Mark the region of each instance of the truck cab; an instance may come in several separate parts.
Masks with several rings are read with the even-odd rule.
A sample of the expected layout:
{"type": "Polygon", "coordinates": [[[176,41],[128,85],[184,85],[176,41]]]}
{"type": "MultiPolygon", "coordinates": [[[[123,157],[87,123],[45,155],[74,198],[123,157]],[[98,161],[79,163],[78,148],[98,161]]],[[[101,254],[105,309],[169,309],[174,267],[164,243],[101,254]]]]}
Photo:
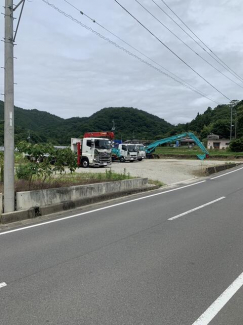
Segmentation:
{"type": "Polygon", "coordinates": [[[102,138],[89,137],[81,139],[71,138],[71,147],[72,151],[76,152],[78,157],[78,165],[84,168],[91,166],[98,167],[103,167],[111,165],[111,141],[106,138],[102,138]]]}
{"type": "Polygon", "coordinates": [[[136,147],[136,145],[132,144],[124,143],[126,144],[116,144],[114,148],[112,148],[112,155],[114,159],[118,159],[122,162],[128,161],[132,162],[137,160],[138,158],[138,153],[136,147]]]}
{"type": "Polygon", "coordinates": [[[144,145],[142,144],[136,144],[136,148],[138,153],[138,160],[141,161],[146,158],[146,150],[144,145]]]}

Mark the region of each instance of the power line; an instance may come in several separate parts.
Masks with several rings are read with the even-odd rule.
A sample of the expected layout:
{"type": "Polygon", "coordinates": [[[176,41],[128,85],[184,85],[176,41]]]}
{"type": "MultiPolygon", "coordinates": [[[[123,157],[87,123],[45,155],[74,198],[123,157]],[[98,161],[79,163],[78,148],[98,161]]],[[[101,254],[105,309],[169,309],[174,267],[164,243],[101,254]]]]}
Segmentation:
{"type": "MultiPolygon", "coordinates": [[[[144,6],[137,0],[134,0],[147,12],[156,20],[165,28],[180,41],[188,48],[205,62],[225,77],[240,87],[243,88],[243,86],[242,86],[232,79],[226,75],[217,68],[212,64],[204,58],[191,47],[185,42],[177,35],[162,22],[154,15],[144,6]]],[[[67,0],[63,0],[65,1],[67,0]]]]}
{"type": "Polygon", "coordinates": [[[225,95],[201,75],[185,61],[171,49],[162,41],[152,32],[143,24],[133,15],[123,6],[116,0],[113,0],[124,10],[135,20],[145,29],[155,38],[165,47],[182,62],[188,67],[202,79],[218,92],[224,97],[230,101],[231,101],[231,99],[225,95]]]}
{"type": "MultiPolygon", "coordinates": [[[[172,17],[162,8],[153,0],[151,0],[160,10],[176,24],[183,32],[187,35],[201,48],[214,60],[235,77],[242,82],[243,80],[240,76],[239,76],[230,68],[219,58],[209,49],[216,57],[215,57],[210,53],[194,38],[183,28],[179,25],[173,17],[172,17]]],[[[167,4],[167,6],[173,13],[172,8],[171,10],[167,4]]]]}
{"type": "Polygon", "coordinates": [[[210,98],[192,86],[171,76],[147,61],[144,60],[135,54],[124,48],[113,41],[94,30],[90,27],[87,26],[80,21],[76,19],[70,15],[60,9],[53,4],[50,3],[46,0],[41,0],[45,3],[63,15],[87,30],[91,32],[102,39],[108,42],[117,48],[121,50],[131,56],[137,59],[141,62],[145,64],[155,70],[168,77],[177,82],[190,89],[201,96],[206,98],[211,101],[219,105],[221,104],[210,98]]]}
{"type": "MultiPolygon", "coordinates": [[[[96,19],[92,18],[88,15],[76,7],[68,1],[66,0],[62,0],[64,1],[77,10],[78,12],[86,17],[94,23],[95,23],[106,31],[130,47],[154,63],[159,66],[164,70],[166,71],[172,75],[177,79],[179,79],[181,83],[188,88],[188,87],[192,90],[198,91],[195,87],[190,85],[190,84],[185,81],[157,62],[136,48],[132,45],[125,41],[121,38],[105,27],[99,23],[98,23],[96,19]]],[[[201,92],[199,93],[203,96],[207,96],[201,92]]]]}
{"type": "Polygon", "coordinates": [[[174,12],[164,0],[161,0],[172,13],[182,22],[184,26],[188,28],[193,35],[210,51],[212,53],[227,67],[237,76],[242,80],[243,80],[242,77],[241,77],[237,74],[222,60],[205,44],[192,30],[178,15],[174,12]]]}

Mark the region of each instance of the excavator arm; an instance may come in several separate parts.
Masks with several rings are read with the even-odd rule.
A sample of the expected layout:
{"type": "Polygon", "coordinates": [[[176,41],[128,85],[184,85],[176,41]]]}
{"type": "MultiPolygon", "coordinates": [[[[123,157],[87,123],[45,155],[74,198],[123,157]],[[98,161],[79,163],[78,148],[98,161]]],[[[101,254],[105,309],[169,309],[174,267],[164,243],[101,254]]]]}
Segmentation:
{"type": "Polygon", "coordinates": [[[166,138],[158,140],[150,144],[146,147],[146,154],[149,155],[153,153],[155,151],[156,147],[162,144],[173,142],[177,140],[185,137],[188,136],[195,141],[195,142],[199,147],[202,150],[203,154],[200,154],[196,156],[201,160],[203,160],[209,156],[209,153],[202,143],[200,141],[193,133],[189,132],[186,132],[184,133],[166,138]]]}

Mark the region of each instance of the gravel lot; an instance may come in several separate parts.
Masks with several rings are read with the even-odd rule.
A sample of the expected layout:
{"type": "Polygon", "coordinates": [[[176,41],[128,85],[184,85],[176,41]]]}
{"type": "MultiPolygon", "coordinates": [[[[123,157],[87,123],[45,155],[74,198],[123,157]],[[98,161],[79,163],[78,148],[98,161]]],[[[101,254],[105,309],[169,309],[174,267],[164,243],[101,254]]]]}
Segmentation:
{"type": "Polygon", "coordinates": [[[225,164],[226,162],[229,163],[229,161],[203,160],[205,161],[195,160],[190,160],[168,159],[147,159],[141,162],[126,163],[114,162],[111,167],[103,168],[93,168],[91,167],[86,169],[82,168],[78,168],[77,172],[81,173],[90,172],[95,173],[100,172],[104,172],[109,169],[117,173],[123,173],[125,168],[126,173],[130,173],[131,176],[146,177],[152,180],[157,180],[162,182],[168,185],[185,181],[190,180],[197,177],[204,168],[207,167],[225,164]]]}

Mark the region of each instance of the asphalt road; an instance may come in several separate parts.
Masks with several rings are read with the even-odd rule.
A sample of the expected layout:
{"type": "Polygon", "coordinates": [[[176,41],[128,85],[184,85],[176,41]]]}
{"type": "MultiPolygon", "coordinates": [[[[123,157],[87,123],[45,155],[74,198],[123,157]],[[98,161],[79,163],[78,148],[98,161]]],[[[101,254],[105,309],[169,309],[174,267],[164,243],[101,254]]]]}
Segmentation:
{"type": "Polygon", "coordinates": [[[133,197],[114,201],[99,206],[69,212],[61,219],[56,216],[44,222],[36,222],[31,225],[0,232],[0,325],[70,324],[99,325],[158,325],[243,325],[243,169],[238,168],[210,178],[176,188],[156,191],[133,197]]]}

